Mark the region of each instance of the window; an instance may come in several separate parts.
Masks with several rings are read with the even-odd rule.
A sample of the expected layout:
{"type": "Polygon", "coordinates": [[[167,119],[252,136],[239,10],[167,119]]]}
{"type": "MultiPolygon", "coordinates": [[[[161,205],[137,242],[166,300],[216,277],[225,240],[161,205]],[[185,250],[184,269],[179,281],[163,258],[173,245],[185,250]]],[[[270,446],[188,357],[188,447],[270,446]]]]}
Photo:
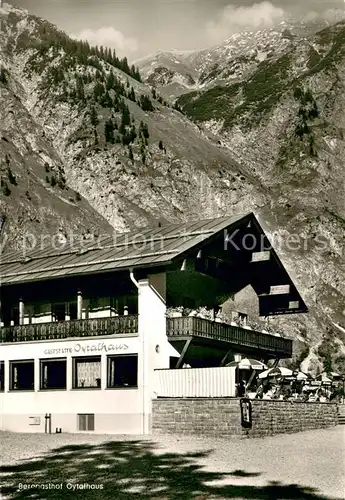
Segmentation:
{"type": "Polygon", "coordinates": [[[58,359],[40,360],[40,390],[49,389],[66,389],[66,358],[60,358],[58,359]]]}
{"type": "Polygon", "coordinates": [[[115,356],[107,356],[107,388],[132,387],[137,387],[137,378],[138,372],[137,359],[137,355],[119,355],[115,356]]]}
{"type": "Polygon", "coordinates": [[[13,307],[11,311],[11,321],[13,321],[13,325],[16,326],[20,325],[19,324],[19,307],[15,306],[17,307],[13,307]]]}
{"type": "Polygon", "coordinates": [[[82,388],[101,388],[101,356],[90,356],[88,357],[77,357],[73,358],[73,389],[82,388]]]}
{"type": "Polygon", "coordinates": [[[4,363],[2,360],[0,363],[0,392],[3,392],[4,390],[4,383],[5,379],[4,378],[5,374],[4,367],[4,363]]]}
{"type": "Polygon", "coordinates": [[[52,314],[55,321],[65,321],[65,317],[66,311],[65,303],[56,303],[58,304],[53,304],[52,309],[52,314]]]}
{"type": "Polygon", "coordinates": [[[81,431],[94,431],[94,414],[78,414],[78,430],[81,431]]]}
{"type": "Polygon", "coordinates": [[[34,360],[22,360],[20,361],[10,361],[10,390],[34,390],[34,360]]]}
{"type": "Polygon", "coordinates": [[[89,301],[89,309],[92,311],[96,311],[101,308],[101,302],[99,298],[97,297],[91,297],[89,301]]]}
{"type": "Polygon", "coordinates": [[[70,320],[76,320],[77,318],[77,304],[75,303],[70,303],[69,306],[69,312],[70,320]]]}

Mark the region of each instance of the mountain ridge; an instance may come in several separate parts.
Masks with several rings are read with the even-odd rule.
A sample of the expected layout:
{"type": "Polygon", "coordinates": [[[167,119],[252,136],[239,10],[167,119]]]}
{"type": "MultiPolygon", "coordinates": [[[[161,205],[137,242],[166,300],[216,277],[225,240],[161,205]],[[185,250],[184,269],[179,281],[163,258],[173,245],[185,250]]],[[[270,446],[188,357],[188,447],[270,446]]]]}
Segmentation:
{"type": "Polygon", "coordinates": [[[166,96],[173,99],[189,91],[205,90],[205,88],[211,88],[218,83],[226,83],[228,77],[232,81],[240,79],[243,73],[254,71],[257,65],[272,54],[276,57],[278,53],[283,54],[293,43],[297,39],[306,41],[314,36],[316,32],[330,26],[327,21],[305,23],[291,20],[281,22],[272,28],[255,31],[244,31],[240,33],[235,33],[222,43],[210,48],[190,51],[159,51],[155,54],[150,55],[135,61],[142,73],[145,81],[153,85],[166,96]]]}

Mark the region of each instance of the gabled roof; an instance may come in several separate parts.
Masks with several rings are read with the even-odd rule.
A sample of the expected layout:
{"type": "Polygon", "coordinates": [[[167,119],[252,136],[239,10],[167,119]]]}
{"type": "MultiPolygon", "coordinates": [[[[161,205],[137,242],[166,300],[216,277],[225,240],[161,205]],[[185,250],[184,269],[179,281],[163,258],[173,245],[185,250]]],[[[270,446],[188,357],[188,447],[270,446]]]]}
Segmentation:
{"type": "Polygon", "coordinates": [[[244,223],[254,214],[243,214],[215,219],[169,225],[164,227],[146,228],[140,231],[124,233],[116,233],[112,236],[104,237],[99,241],[75,245],[68,244],[55,248],[34,249],[26,253],[10,252],[2,255],[0,261],[0,275],[1,285],[19,284],[29,282],[72,276],[123,270],[124,269],[150,267],[158,265],[168,265],[187,251],[217,234],[239,222],[244,223]]]}
{"type": "Polygon", "coordinates": [[[1,255],[0,276],[2,286],[19,285],[63,278],[89,276],[141,268],[145,274],[157,266],[171,272],[169,276],[177,275],[185,283],[189,277],[182,277],[182,269],[192,268],[195,272],[213,277],[225,286],[226,293],[232,295],[250,284],[258,296],[260,316],[307,312],[307,308],[297,289],[268,239],[258,220],[253,213],[249,213],[215,219],[170,225],[163,227],[146,228],[140,231],[124,233],[104,237],[97,241],[74,245],[66,244],[57,248],[33,249],[25,255],[14,252],[1,255]],[[245,243],[248,236],[250,243],[254,237],[255,242],[254,247],[248,249],[245,243]]]}

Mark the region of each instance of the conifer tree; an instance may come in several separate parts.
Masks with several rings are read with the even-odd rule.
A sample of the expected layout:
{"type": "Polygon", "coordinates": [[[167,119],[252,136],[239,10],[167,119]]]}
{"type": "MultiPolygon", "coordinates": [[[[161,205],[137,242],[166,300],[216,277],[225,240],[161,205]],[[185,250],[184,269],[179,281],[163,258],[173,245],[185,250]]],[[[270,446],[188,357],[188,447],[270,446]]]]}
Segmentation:
{"type": "Polygon", "coordinates": [[[131,135],[126,132],[125,132],[122,137],[122,141],[123,145],[129,145],[131,141],[131,135]]]}
{"type": "Polygon", "coordinates": [[[8,167],[8,172],[7,170],[9,182],[13,185],[17,186],[17,181],[15,176],[12,171],[10,167],[8,167]]]}
{"type": "Polygon", "coordinates": [[[106,86],[107,90],[113,89],[115,81],[114,75],[112,71],[111,70],[107,77],[106,86]]]}
{"type": "Polygon", "coordinates": [[[145,123],[144,125],[143,123],[142,131],[143,137],[146,139],[150,138],[149,137],[148,125],[145,123]]]}
{"type": "Polygon", "coordinates": [[[109,47],[106,50],[106,61],[109,63],[111,63],[112,59],[112,55],[111,50],[109,47]]]}
{"type": "Polygon", "coordinates": [[[154,108],[150,99],[148,96],[141,94],[139,104],[143,111],[153,111],[154,109],[154,108]]]}
{"type": "Polygon", "coordinates": [[[4,195],[6,196],[10,196],[11,192],[11,191],[6,182],[2,178],[1,181],[1,189],[4,195]]]}
{"type": "Polygon", "coordinates": [[[131,142],[134,142],[137,136],[135,125],[132,125],[130,130],[130,134],[131,142]]]}
{"type": "Polygon", "coordinates": [[[125,72],[125,73],[130,74],[130,69],[128,63],[128,61],[126,57],[124,57],[121,62],[121,67],[120,69],[125,72]]]}
{"type": "Polygon", "coordinates": [[[72,87],[69,92],[69,97],[74,103],[75,101],[77,96],[75,88],[72,87]]]}
{"type": "Polygon", "coordinates": [[[98,116],[94,106],[91,106],[90,111],[90,120],[93,127],[97,127],[97,126],[99,123],[98,116]]]}
{"type": "Polygon", "coordinates": [[[0,83],[5,84],[3,85],[7,84],[7,73],[4,68],[0,68],[0,83]]]}
{"type": "Polygon", "coordinates": [[[129,158],[132,162],[134,159],[133,151],[131,146],[129,146],[129,158]]]}
{"type": "Polygon", "coordinates": [[[141,76],[139,70],[133,65],[132,64],[130,71],[130,75],[139,82],[141,82],[141,76]]]}
{"type": "Polygon", "coordinates": [[[103,95],[100,100],[100,104],[105,108],[112,108],[113,104],[113,102],[110,96],[108,91],[106,91],[103,95]]]}
{"type": "Polygon", "coordinates": [[[76,75],[76,97],[79,101],[84,102],[85,100],[84,86],[82,77],[80,75],[76,75]]]}
{"type": "Polygon", "coordinates": [[[134,89],[132,86],[128,94],[128,98],[134,102],[136,102],[136,98],[134,89]]]}
{"type": "Polygon", "coordinates": [[[127,105],[124,105],[123,109],[122,110],[122,118],[121,116],[122,124],[125,126],[127,126],[131,124],[131,119],[129,110],[127,105]]]}
{"type": "Polygon", "coordinates": [[[116,113],[120,111],[120,105],[119,100],[117,94],[115,94],[113,101],[113,108],[115,112],[116,113]]]}
{"type": "Polygon", "coordinates": [[[115,141],[114,136],[114,129],[113,124],[111,120],[107,120],[105,123],[105,139],[107,143],[111,143],[112,145],[115,141]]]}
{"type": "Polygon", "coordinates": [[[97,102],[98,102],[103,94],[104,94],[105,90],[104,85],[100,82],[96,82],[94,89],[94,97],[96,101],[97,102]]]}

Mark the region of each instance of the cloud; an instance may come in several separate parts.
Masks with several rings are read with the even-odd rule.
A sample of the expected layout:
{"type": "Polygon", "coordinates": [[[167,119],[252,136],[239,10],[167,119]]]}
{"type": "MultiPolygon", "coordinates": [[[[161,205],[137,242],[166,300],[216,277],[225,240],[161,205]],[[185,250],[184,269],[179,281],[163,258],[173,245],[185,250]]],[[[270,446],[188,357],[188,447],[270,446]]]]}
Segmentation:
{"type": "Polygon", "coordinates": [[[232,5],[226,6],[218,15],[216,19],[208,22],[206,26],[207,35],[211,42],[219,43],[230,37],[232,34],[247,30],[256,31],[260,29],[272,27],[287,17],[286,12],[281,8],[275,6],[270,2],[264,1],[260,3],[256,3],[249,7],[236,7],[232,5]]]}
{"type": "Polygon", "coordinates": [[[98,29],[93,30],[89,29],[82,30],[79,34],[75,35],[71,35],[72,38],[86,40],[92,45],[95,45],[107,47],[114,48],[119,51],[127,53],[132,53],[137,52],[138,48],[138,42],[135,38],[127,37],[120,31],[110,26],[108,27],[102,27],[98,29]]]}
{"type": "Polygon", "coordinates": [[[328,9],[322,12],[311,11],[306,14],[302,19],[302,21],[307,22],[311,22],[321,20],[325,20],[329,22],[330,23],[334,23],[341,20],[345,18],[345,9],[328,9]]]}

